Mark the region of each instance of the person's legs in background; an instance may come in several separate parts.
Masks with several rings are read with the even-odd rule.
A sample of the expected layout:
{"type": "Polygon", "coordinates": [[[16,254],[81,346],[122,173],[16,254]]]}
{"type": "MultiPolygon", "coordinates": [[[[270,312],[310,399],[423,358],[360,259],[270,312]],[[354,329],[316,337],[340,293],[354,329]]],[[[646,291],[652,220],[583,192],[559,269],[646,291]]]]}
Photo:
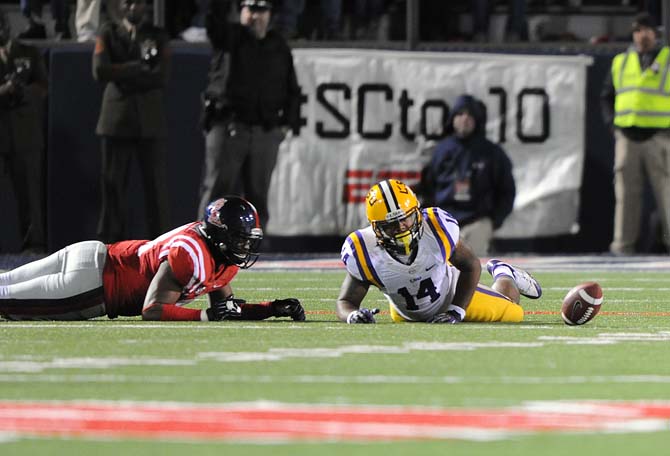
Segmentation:
{"type": "MultiPolygon", "coordinates": [[[[101,9],[103,0],[77,0],[75,18],[75,26],[77,34],[77,40],[81,42],[88,41],[94,41],[101,23],[101,9]]],[[[105,8],[105,16],[107,20],[118,22],[122,19],[120,0],[107,0],[104,2],[105,8]]]]}
{"type": "Polygon", "coordinates": [[[486,216],[471,223],[461,227],[460,235],[467,243],[475,254],[480,258],[488,255],[490,243],[493,236],[493,227],[491,219],[486,216]]]}
{"type": "Polygon", "coordinates": [[[529,38],[527,16],[526,18],[527,0],[509,0],[509,11],[506,28],[508,36],[508,41],[528,41],[529,38]]]}
{"type": "Polygon", "coordinates": [[[321,0],[321,26],[320,37],[325,40],[336,40],[341,38],[341,22],[342,0],[321,0]]]}
{"type": "Polygon", "coordinates": [[[268,131],[259,126],[251,126],[250,151],[243,168],[244,197],[256,207],[260,218],[262,229],[266,230],[266,225],[269,218],[268,205],[268,193],[272,176],[277,160],[279,146],[286,136],[281,128],[274,128],[268,131]]]}
{"type": "Polygon", "coordinates": [[[148,231],[150,239],[154,239],[170,229],[167,168],[165,142],[163,138],[156,139],[138,139],[136,153],[142,178],[145,198],[145,209],[148,231]]]}
{"type": "Polygon", "coordinates": [[[653,192],[659,221],[662,228],[662,241],[668,252],[670,252],[670,133],[662,131],[655,135],[649,140],[650,146],[644,153],[644,159],[645,169],[648,176],[653,192]]]}
{"type": "Polygon", "coordinates": [[[635,252],[635,245],[639,235],[643,188],[643,177],[640,144],[629,140],[618,129],[615,133],[615,154],[614,173],[615,199],[614,232],[613,240],[610,246],[610,252],[616,254],[631,254],[635,252]]]}
{"type": "Polygon", "coordinates": [[[202,217],[208,204],[214,200],[234,192],[242,165],[248,153],[248,146],[250,139],[248,128],[243,126],[238,127],[229,122],[219,121],[207,133],[205,141],[205,154],[202,177],[200,188],[200,202],[198,208],[198,218],[202,217]]]}
{"type": "Polygon", "coordinates": [[[273,13],[273,27],[287,39],[292,39],[297,36],[298,24],[298,20],[305,8],[305,0],[284,0],[281,4],[273,13]]]}
{"type": "Polygon", "coordinates": [[[68,0],[51,0],[51,13],[55,23],[54,26],[54,35],[56,39],[70,39],[71,35],[69,25],[70,5],[68,0]]]}
{"type": "Polygon", "coordinates": [[[491,7],[489,0],[472,0],[471,4],[472,10],[473,40],[477,42],[488,42],[491,7]]]}
{"type": "Polygon", "coordinates": [[[102,140],[102,157],[101,186],[102,202],[97,231],[98,240],[107,243],[112,243],[126,239],[127,193],[130,163],[135,147],[132,139],[104,136],[102,140]]]}
{"type": "Polygon", "coordinates": [[[80,42],[95,40],[100,20],[100,4],[102,0],[77,0],[76,5],[75,20],[75,24],[77,39],[80,42]]]}
{"type": "Polygon", "coordinates": [[[28,19],[28,27],[18,35],[19,39],[46,39],[46,29],[41,19],[42,11],[42,0],[21,0],[20,3],[21,12],[28,19]]]}

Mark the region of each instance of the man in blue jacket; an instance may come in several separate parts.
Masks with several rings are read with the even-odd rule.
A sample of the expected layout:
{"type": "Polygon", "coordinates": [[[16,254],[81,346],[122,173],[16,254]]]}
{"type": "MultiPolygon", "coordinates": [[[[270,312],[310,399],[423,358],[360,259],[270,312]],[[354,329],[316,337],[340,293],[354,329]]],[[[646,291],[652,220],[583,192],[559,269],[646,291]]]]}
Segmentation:
{"type": "Polygon", "coordinates": [[[479,100],[468,94],[459,97],[456,101],[448,121],[447,133],[450,135],[436,146],[431,162],[424,171],[421,186],[424,203],[442,208],[458,220],[461,228],[461,236],[478,256],[487,256],[494,229],[500,228],[505,218],[512,212],[515,195],[515,187],[511,162],[503,149],[486,138],[486,106],[479,100]]]}

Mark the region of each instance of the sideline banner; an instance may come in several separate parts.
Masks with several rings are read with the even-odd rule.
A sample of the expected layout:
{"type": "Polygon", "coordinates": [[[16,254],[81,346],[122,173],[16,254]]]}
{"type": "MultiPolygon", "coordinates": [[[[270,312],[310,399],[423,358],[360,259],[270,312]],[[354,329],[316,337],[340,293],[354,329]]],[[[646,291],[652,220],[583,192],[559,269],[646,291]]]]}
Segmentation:
{"type": "Polygon", "coordinates": [[[424,53],[395,51],[300,49],[293,51],[298,78],[304,97],[301,113],[303,124],[298,135],[290,134],[281,146],[270,190],[268,234],[287,236],[300,235],[344,235],[366,225],[364,197],[370,186],[383,178],[398,178],[411,185],[418,183],[421,170],[430,158],[433,145],[444,136],[444,123],[455,100],[460,94],[469,93],[485,102],[488,112],[487,137],[504,148],[513,162],[517,193],[513,212],[495,234],[496,238],[528,238],[576,233],[583,163],[586,69],[593,59],[583,56],[547,56],[465,53],[424,53]]]}

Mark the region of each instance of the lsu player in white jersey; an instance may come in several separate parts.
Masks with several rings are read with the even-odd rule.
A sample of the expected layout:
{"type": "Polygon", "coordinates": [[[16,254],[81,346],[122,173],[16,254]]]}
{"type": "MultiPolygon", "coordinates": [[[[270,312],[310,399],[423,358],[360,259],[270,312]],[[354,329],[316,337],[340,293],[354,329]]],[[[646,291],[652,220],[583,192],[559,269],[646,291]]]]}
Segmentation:
{"type": "Polygon", "coordinates": [[[485,322],[518,322],[523,320],[524,312],[519,304],[520,294],[536,300],[542,293],[539,283],[527,272],[499,260],[490,260],[486,267],[495,280],[491,288],[480,284],[481,264],[468,245],[459,240],[459,227],[457,222],[447,211],[434,207],[421,209],[417,197],[409,187],[400,181],[391,179],[379,182],[371,188],[366,197],[366,213],[370,226],[353,232],[346,238],[340,254],[347,270],[336,306],[337,318],[348,323],[375,323],[374,316],[378,309],[360,308],[371,284],[377,287],[388,299],[393,322],[458,323],[462,321],[485,322]]]}

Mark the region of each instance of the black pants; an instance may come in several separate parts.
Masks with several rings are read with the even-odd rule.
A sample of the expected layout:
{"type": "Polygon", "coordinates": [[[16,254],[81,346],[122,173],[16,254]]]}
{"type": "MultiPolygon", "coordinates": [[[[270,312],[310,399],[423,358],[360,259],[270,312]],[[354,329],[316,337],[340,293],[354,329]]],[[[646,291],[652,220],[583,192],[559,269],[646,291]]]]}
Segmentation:
{"type": "Polygon", "coordinates": [[[204,210],[209,202],[229,194],[237,194],[239,189],[244,197],[255,206],[258,212],[262,228],[265,229],[269,217],[267,199],[272,173],[276,164],[278,149],[285,135],[280,128],[266,130],[259,126],[218,122],[213,125],[206,138],[206,149],[202,183],[200,191],[199,218],[203,216],[204,210]]]}
{"type": "Polygon", "coordinates": [[[97,232],[99,240],[109,243],[127,239],[126,220],[128,214],[127,195],[130,165],[133,156],[137,157],[144,189],[149,239],[153,239],[168,230],[169,224],[165,143],[162,139],[146,138],[134,138],[102,137],[102,206],[97,232]]]}
{"type": "Polygon", "coordinates": [[[46,209],[44,187],[44,155],[41,145],[28,141],[24,141],[13,132],[13,126],[8,116],[2,116],[0,122],[7,122],[4,126],[6,135],[0,141],[3,155],[0,159],[4,161],[16,199],[20,234],[22,238],[22,250],[31,249],[37,251],[46,250],[46,238],[45,217],[46,209]]]}

